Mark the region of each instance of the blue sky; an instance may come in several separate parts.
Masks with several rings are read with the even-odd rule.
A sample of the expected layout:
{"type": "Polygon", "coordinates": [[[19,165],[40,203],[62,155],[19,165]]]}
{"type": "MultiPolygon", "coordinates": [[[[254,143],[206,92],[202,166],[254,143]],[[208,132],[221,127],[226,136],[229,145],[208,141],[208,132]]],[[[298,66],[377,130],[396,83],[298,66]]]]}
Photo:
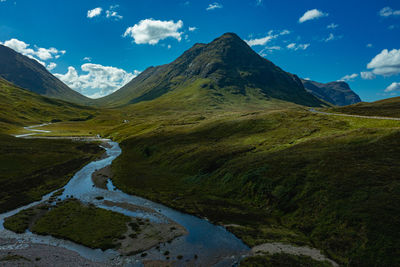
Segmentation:
{"type": "Polygon", "coordinates": [[[0,0],[0,42],[42,62],[53,73],[73,88],[91,97],[98,97],[114,91],[147,67],[169,63],[197,42],[207,43],[226,32],[234,32],[249,43],[255,51],[264,56],[285,70],[319,82],[326,82],[344,79],[365,102],[400,95],[400,2],[393,0],[366,1],[356,0],[338,1],[284,0],[219,0],[213,1],[197,0],[89,0],[0,0]]]}

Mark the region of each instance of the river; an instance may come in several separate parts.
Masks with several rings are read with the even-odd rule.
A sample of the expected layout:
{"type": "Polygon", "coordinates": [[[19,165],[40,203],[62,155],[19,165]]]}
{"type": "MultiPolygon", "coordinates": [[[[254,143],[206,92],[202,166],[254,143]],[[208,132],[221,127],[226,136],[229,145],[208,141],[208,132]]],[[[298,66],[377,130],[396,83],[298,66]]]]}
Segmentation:
{"type": "MultiPolygon", "coordinates": [[[[161,249],[170,251],[171,259],[181,255],[185,258],[193,258],[193,255],[198,255],[196,265],[209,266],[235,266],[241,258],[249,253],[249,248],[239,239],[222,227],[214,225],[206,220],[180,212],[165,206],[140,197],[129,195],[115,188],[110,179],[106,190],[94,187],[91,177],[94,172],[111,164],[113,160],[121,154],[121,150],[117,142],[108,141],[108,146],[104,148],[107,154],[106,158],[89,163],[76,173],[65,187],[61,199],[65,199],[72,196],[86,203],[91,203],[101,208],[107,209],[133,217],[147,218],[151,221],[159,221],[166,217],[185,227],[189,234],[174,239],[171,243],[163,243],[161,249]],[[109,201],[120,203],[128,203],[151,209],[157,212],[144,211],[134,212],[118,207],[110,207],[103,204],[103,200],[96,200],[100,196],[109,201]]],[[[110,263],[125,266],[142,266],[141,260],[164,260],[165,256],[155,248],[146,251],[147,256],[143,258],[139,255],[131,256],[121,256],[114,250],[103,251],[82,246],[69,241],[59,239],[49,236],[41,236],[28,232],[21,234],[16,234],[3,228],[4,219],[17,213],[47,200],[54,192],[42,197],[42,200],[0,215],[0,236],[4,238],[15,238],[22,241],[59,246],[77,252],[82,256],[92,261],[110,263]]]]}

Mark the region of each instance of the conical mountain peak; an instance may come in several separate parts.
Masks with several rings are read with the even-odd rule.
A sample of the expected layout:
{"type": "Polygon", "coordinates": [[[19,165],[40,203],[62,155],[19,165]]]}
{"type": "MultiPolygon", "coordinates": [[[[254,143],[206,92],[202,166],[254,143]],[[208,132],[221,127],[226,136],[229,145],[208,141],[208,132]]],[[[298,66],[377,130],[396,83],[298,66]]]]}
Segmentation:
{"type": "Polygon", "coordinates": [[[129,99],[126,104],[155,99],[166,93],[201,80],[207,80],[210,87],[218,95],[229,94],[243,95],[256,94],[265,99],[275,98],[300,104],[313,106],[322,104],[319,100],[305,91],[303,84],[296,76],[284,71],[258,54],[244,41],[234,33],[226,33],[207,44],[196,44],[170,64],[148,69],[125,86],[116,92],[100,100],[100,102],[120,104],[129,99]]]}

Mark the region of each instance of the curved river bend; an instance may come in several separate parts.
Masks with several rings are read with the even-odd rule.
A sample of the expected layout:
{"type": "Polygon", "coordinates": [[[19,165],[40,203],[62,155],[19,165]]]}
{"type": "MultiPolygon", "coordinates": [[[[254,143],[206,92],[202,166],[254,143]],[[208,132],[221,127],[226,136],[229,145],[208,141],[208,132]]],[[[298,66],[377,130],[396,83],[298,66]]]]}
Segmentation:
{"type": "MultiPolygon", "coordinates": [[[[223,227],[214,225],[203,219],[176,211],[163,205],[138,197],[126,194],[115,188],[109,179],[107,186],[108,190],[101,189],[94,186],[91,177],[94,172],[111,164],[113,160],[121,154],[121,150],[117,142],[108,141],[109,147],[105,148],[108,157],[90,163],[77,172],[65,187],[61,199],[66,199],[68,195],[87,203],[91,203],[99,207],[134,217],[147,218],[152,221],[166,220],[163,216],[178,223],[186,228],[188,234],[175,239],[170,243],[161,244],[162,250],[169,250],[173,259],[178,255],[183,255],[184,259],[192,259],[194,255],[199,255],[195,265],[208,266],[229,266],[236,265],[242,256],[249,254],[249,248],[241,241],[223,227]],[[104,197],[104,200],[120,203],[128,203],[154,210],[154,213],[143,211],[134,212],[118,207],[110,207],[103,204],[103,200],[95,200],[100,196],[104,197]]],[[[165,258],[160,251],[154,248],[146,251],[147,255],[144,259],[137,255],[128,257],[120,256],[117,252],[112,250],[102,251],[98,249],[92,249],[64,240],[58,239],[48,236],[40,236],[29,232],[22,234],[16,234],[3,228],[4,218],[14,215],[21,210],[26,209],[48,200],[52,193],[42,197],[42,200],[0,215],[0,235],[4,238],[15,238],[21,241],[59,246],[75,251],[84,257],[93,261],[129,266],[142,266],[140,259],[153,260],[164,260],[165,258]]]]}

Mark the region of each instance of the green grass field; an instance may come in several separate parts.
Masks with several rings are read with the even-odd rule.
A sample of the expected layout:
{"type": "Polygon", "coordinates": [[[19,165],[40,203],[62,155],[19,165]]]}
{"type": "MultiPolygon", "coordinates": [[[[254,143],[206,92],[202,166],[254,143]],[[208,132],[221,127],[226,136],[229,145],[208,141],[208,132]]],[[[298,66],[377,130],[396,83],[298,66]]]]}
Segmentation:
{"type": "Polygon", "coordinates": [[[130,124],[109,131],[121,141],[123,153],[113,164],[114,184],[126,192],[161,202],[180,210],[208,218],[217,223],[241,225],[228,228],[250,246],[266,242],[277,241],[311,245],[323,249],[328,256],[343,264],[362,265],[372,262],[383,264],[398,264],[398,250],[400,238],[399,207],[389,204],[398,201],[400,183],[398,173],[400,122],[325,116],[295,109],[283,111],[228,112],[219,114],[205,114],[200,118],[198,114],[182,115],[174,120],[172,116],[159,121],[138,119],[130,124]]]}
{"type": "Polygon", "coordinates": [[[63,239],[71,240],[76,243],[84,245],[91,248],[99,248],[103,250],[114,248],[118,248],[119,240],[128,230],[128,224],[131,220],[131,218],[122,214],[95,207],[91,205],[85,205],[75,199],[71,199],[59,203],[55,206],[46,205],[22,211],[6,219],[4,224],[5,228],[18,233],[24,233],[29,227],[32,232],[41,235],[49,235],[63,239]]]}
{"type": "MultiPolygon", "coordinates": [[[[395,204],[400,201],[400,122],[320,115],[309,112],[306,108],[276,100],[262,101],[248,95],[248,102],[228,93],[216,97],[197,83],[183,90],[179,88],[156,99],[117,109],[78,109],[76,114],[46,127],[52,131],[51,135],[100,135],[119,141],[123,154],[113,162],[114,184],[125,192],[145,197],[185,212],[208,218],[215,223],[231,225],[227,228],[250,246],[273,241],[316,247],[323,250],[330,258],[343,265],[354,266],[400,266],[400,206],[395,204]]],[[[19,205],[30,201],[66,182],[66,176],[78,168],[97,153],[94,147],[88,150],[77,147],[78,143],[23,140],[3,136],[3,177],[0,181],[10,189],[2,191],[2,205],[7,209],[11,203],[19,205]],[[39,173],[44,169],[58,171],[46,177],[39,173]],[[59,166],[74,166],[61,174],[59,166]],[[20,166],[26,166],[21,173],[20,166]]],[[[384,109],[367,107],[368,113],[352,107],[334,109],[332,111],[365,115],[396,116],[396,109],[386,105],[384,109]],[[375,115],[373,110],[387,110],[375,115]]],[[[58,116],[56,112],[42,119],[15,119],[15,123],[4,123],[3,132],[19,132],[19,125],[34,122],[42,122],[58,116]]],[[[275,257],[285,262],[293,259],[275,257]]],[[[266,259],[255,259],[256,264],[266,259]]]]}
{"type": "Polygon", "coordinates": [[[29,139],[21,139],[6,135],[0,134],[0,212],[4,212],[32,202],[41,199],[42,196],[65,185],[79,169],[94,159],[102,154],[104,150],[94,143],[75,142],[67,140],[51,140],[29,139]]]}

